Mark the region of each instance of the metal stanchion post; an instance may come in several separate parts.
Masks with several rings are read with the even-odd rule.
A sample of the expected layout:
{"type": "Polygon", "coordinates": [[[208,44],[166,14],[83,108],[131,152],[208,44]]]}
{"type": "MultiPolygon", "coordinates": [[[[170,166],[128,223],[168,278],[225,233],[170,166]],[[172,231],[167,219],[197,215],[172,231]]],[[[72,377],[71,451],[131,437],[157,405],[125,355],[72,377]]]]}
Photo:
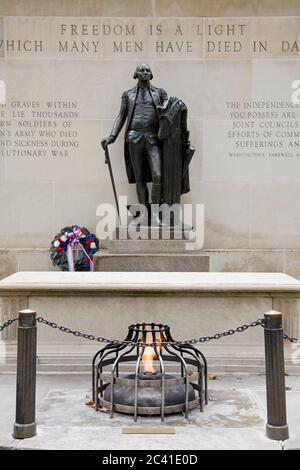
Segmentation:
{"type": "Polygon", "coordinates": [[[28,309],[19,312],[18,337],[17,375],[16,400],[16,420],[14,424],[13,437],[19,439],[23,439],[33,437],[36,433],[35,410],[36,380],[36,339],[37,335],[36,320],[36,312],[28,309]]]}
{"type": "Polygon", "coordinates": [[[267,413],[268,417],[267,421],[266,432],[267,437],[274,440],[285,440],[289,438],[289,434],[287,422],[286,409],[285,375],[284,366],[283,328],[282,327],[282,313],[275,311],[270,311],[264,315],[265,323],[264,327],[265,343],[266,373],[267,401],[267,413]]]}

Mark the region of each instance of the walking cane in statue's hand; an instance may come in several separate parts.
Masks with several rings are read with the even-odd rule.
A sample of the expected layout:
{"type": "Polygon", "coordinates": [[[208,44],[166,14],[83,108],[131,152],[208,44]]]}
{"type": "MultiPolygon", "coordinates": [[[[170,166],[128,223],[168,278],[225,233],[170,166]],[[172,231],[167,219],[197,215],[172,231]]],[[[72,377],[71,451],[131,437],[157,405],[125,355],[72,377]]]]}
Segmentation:
{"type": "Polygon", "coordinates": [[[101,141],[101,145],[104,150],[105,154],[105,162],[108,166],[111,180],[114,196],[117,210],[118,217],[119,223],[120,221],[120,214],[118,200],[113,173],[111,164],[110,159],[107,142],[106,143],[106,139],[105,139],[101,141]]]}

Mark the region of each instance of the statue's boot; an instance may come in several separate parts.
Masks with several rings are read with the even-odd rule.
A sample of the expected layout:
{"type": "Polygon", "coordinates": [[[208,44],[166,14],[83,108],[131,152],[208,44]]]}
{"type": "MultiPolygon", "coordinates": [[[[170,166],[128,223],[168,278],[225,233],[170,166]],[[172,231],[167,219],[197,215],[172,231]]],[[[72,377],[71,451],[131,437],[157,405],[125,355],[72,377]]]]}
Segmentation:
{"type": "Polygon", "coordinates": [[[172,226],[177,229],[179,229],[183,228],[183,225],[181,219],[181,213],[178,205],[173,213],[173,215],[172,226]]]}
{"type": "Polygon", "coordinates": [[[161,201],[161,184],[153,183],[151,197],[151,226],[159,227],[161,225],[159,208],[161,201]]]}
{"type": "Polygon", "coordinates": [[[132,216],[133,216],[133,220],[131,221],[131,225],[138,226],[142,225],[147,226],[148,226],[148,222],[149,214],[148,208],[142,204],[138,203],[136,203],[131,205],[129,211],[132,216]]]}
{"type": "Polygon", "coordinates": [[[147,186],[147,183],[136,183],[136,188],[138,200],[139,203],[145,205],[147,208],[149,204],[149,194],[147,186]]]}

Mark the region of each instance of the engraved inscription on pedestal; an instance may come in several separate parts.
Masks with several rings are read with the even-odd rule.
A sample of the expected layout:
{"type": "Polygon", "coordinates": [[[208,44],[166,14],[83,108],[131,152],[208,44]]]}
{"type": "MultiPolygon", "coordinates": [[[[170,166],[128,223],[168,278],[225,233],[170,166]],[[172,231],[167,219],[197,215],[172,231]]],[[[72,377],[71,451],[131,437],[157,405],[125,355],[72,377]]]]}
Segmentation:
{"type": "MultiPolygon", "coordinates": [[[[234,17],[228,17],[226,9],[221,5],[216,15],[209,17],[196,2],[187,2],[189,14],[177,18],[177,2],[173,2],[169,19],[165,1],[163,9],[157,6],[155,13],[163,17],[151,16],[146,8],[144,17],[134,17],[134,7],[126,1],[122,9],[123,17],[109,17],[117,12],[107,9],[102,16],[77,16],[79,9],[67,12],[66,5],[60,16],[32,16],[32,9],[18,11],[18,17],[12,7],[8,16],[0,18],[0,79],[6,86],[6,106],[0,106],[0,162],[1,204],[0,230],[2,234],[2,248],[46,248],[52,233],[69,221],[84,224],[92,230],[97,222],[96,207],[104,202],[114,204],[112,191],[99,142],[102,136],[108,135],[120,106],[120,92],[133,86],[132,75],[137,63],[149,62],[154,76],[153,85],[165,88],[170,96],[178,96],[189,106],[188,124],[197,153],[191,163],[191,196],[183,202],[205,205],[205,248],[227,250],[300,249],[299,188],[300,155],[299,132],[300,105],[292,102],[292,96],[299,97],[299,87],[292,87],[300,78],[300,16],[290,16],[289,7],[273,0],[275,15],[258,17],[238,16],[242,10],[236,6],[234,17]]],[[[134,187],[128,189],[122,156],[123,143],[121,137],[111,151],[111,159],[119,195],[128,195],[129,202],[134,202],[134,187]]],[[[278,252],[271,251],[269,255],[277,259],[278,252]]],[[[265,256],[261,250],[261,264],[265,256]]],[[[264,15],[264,9],[255,13],[264,15]]]]}

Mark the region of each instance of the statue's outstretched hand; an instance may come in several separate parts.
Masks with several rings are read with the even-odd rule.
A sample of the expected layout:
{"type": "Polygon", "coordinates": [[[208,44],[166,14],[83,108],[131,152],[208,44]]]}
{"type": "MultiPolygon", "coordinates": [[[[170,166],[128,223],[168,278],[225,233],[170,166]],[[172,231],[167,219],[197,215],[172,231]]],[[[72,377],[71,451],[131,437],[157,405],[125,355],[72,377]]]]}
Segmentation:
{"type": "Polygon", "coordinates": [[[107,146],[114,142],[117,139],[113,136],[111,135],[101,141],[101,145],[104,150],[105,150],[107,146]]]}

